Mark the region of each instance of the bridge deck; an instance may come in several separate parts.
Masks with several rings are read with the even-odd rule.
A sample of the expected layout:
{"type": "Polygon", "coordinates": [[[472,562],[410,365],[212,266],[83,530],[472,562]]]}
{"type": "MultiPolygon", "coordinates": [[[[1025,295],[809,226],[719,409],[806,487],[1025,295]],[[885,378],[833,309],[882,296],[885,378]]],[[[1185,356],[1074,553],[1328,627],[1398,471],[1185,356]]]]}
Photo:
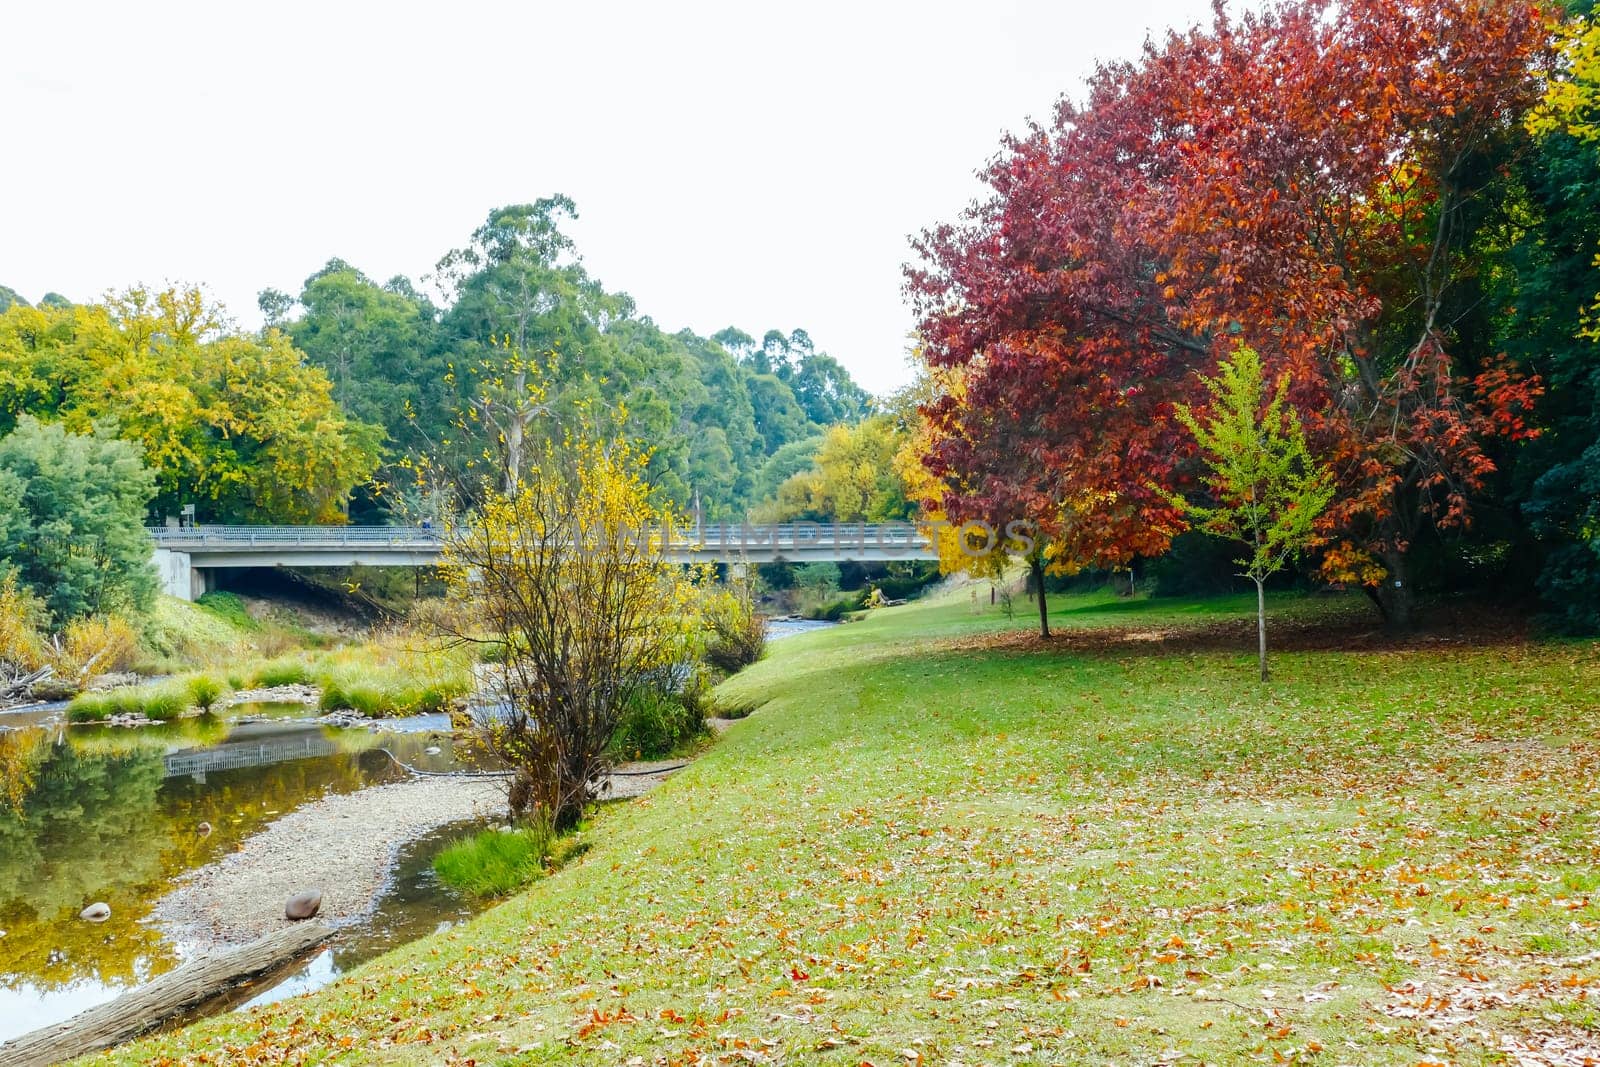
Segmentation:
{"type": "MultiPolygon", "coordinates": [[[[710,523],[688,529],[666,528],[662,546],[666,554],[737,559],[754,554],[769,558],[788,557],[850,559],[873,558],[936,559],[927,536],[911,523],[797,523],[782,524],[710,523]],[[853,553],[883,554],[865,557],[853,553]]],[[[443,542],[442,532],[424,527],[332,526],[195,526],[176,529],[154,528],[149,531],[156,548],[186,553],[193,557],[238,555],[372,552],[439,555],[443,542]]]]}
{"type": "MultiPolygon", "coordinates": [[[[423,527],[326,526],[195,526],[150,529],[156,565],[166,592],[190,600],[206,591],[206,571],[220,568],[380,566],[425,566],[441,562],[444,538],[440,530],[423,527]]],[[[798,523],[781,524],[715,523],[657,532],[664,557],[679,563],[737,563],[932,560],[938,557],[926,534],[910,523],[798,523]]]]}

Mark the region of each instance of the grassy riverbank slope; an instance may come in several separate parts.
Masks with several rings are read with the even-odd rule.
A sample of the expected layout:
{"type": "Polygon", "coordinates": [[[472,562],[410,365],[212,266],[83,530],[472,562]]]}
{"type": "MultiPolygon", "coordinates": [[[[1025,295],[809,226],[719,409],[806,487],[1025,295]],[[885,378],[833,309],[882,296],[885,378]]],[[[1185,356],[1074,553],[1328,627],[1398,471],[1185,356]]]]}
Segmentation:
{"type": "Polygon", "coordinates": [[[708,1060],[786,1063],[1303,1062],[1386,1064],[1505,1062],[1515,1048],[1534,1048],[1551,1063],[1563,1047],[1600,1047],[1600,792],[1600,656],[1594,643],[1540,644],[1513,637],[1423,637],[1393,648],[1374,632],[1364,604],[1297,600],[1281,608],[1274,682],[1255,683],[1247,602],[1060,601],[1051,644],[1031,636],[1025,604],[1012,622],[961,593],[776,643],[767,659],[724,686],[727,698],[762,705],[706,755],[648,797],[598,819],[584,858],[475,921],[387,956],[316,996],[215,1020],[120,1051],[121,1061],[266,1062],[688,1063],[708,1060]]]}

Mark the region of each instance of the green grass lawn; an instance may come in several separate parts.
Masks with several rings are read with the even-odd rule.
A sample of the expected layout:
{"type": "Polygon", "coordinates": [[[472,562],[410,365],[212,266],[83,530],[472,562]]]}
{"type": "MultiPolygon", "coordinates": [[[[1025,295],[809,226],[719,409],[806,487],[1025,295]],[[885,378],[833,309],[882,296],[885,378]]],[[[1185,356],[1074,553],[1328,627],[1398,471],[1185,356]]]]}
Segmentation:
{"type": "Polygon", "coordinates": [[[724,685],[727,700],[761,705],[703,757],[644,800],[611,808],[594,823],[583,858],[469,924],[383,957],[318,995],[214,1020],[121,1050],[118,1059],[201,1062],[626,1063],[1282,1063],[1375,1064],[1552,1062],[1561,1048],[1600,1049],[1600,653],[1593,643],[1466,642],[1433,637],[1392,650],[1364,631],[1364,604],[1306,599],[1281,604],[1288,644],[1267,687],[1255,682],[1248,600],[1127,603],[1103,596],[1060,600],[1050,646],[1027,636],[1031,605],[1019,599],[1015,621],[960,592],[773,644],[768,658],[724,685]],[[1187,636],[1221,618],[1240,620],[1236,631],[1187,636]],[[1324,641],[1313,622],[1330,614],[1339,638],[1324,641]]]}

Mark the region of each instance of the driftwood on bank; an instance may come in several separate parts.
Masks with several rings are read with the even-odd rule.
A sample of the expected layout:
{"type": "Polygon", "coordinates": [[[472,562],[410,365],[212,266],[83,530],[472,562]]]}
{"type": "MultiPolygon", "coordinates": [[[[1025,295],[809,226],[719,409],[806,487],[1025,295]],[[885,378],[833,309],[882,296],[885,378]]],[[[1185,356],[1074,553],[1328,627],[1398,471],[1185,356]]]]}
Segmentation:
{"type": "Polygon", "coordinates": [[[48,665],[31,673],[23,675],[10,681],[0,682],[0,697],[9,697],[16,694],[24,693],[36,683],[50,679],[53,675],[54,668],[48,665]]]}
{"type": "Polygon", "coordinates": [[[0,1067],[44,1067],[115,1046],[195,1011],[200,1006],[223,997],[247,981],[273,971],[302,956],[331,937],[332,930],[320,923],[303,923],[282,929],[249,944],[199,957],[110,1002],[89,1009],[70,1019],[26,1034],[0,1045],[0,1067]]]}

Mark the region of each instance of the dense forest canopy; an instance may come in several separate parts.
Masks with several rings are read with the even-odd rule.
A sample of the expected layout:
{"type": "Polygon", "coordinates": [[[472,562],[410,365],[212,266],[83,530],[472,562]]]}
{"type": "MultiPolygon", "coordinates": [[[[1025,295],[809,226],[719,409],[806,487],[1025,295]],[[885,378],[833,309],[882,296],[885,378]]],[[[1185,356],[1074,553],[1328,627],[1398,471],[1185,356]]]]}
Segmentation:
{"type": "Polygon", "coordinates": [[[428,280],[446,296],[438,305],[405,277],[378,284],[344,261],[334,259],[308,278],[296,297],[269,289],[261,294],[262,311],[333,383],[334,395],[352,416],[380,424],[396,453],[441,449],[463,459],[482,443],[462,439],[456,424],[487,376],[496,375],[505,349],[550,357],[550,416],[529,424],[534,432],[560,424],[580,404],[615,414],[621,432],[652,447],[651,480],[665,499],[686,508],[696,500],[713,518],[739,515],[769,487],[762,474],[772,456],[838,422],[858,420],[872,411],[873,400],[835,359],[817,350],[805,330],[769,331],[760,342],[732,327],[706,339],[687,330],[669,334],[637,310],[629,296],[608,291],[588,273],[561,225],[576,216],[572,201],[560,196],[494,210],[465,246],[445,254],[428,280]]]}
{"type": "Polygon", "coordinates": [[[612,420],[616,431],[651,447],[649,480],[664,501],[686,509],[697,501],[710,517],[738,516],[793,472],[791,459],[813,452],[827,427],[869,416],[875,402],[804,330],[768,331],[760,341],[733,327],[710,338],[660,329],[626,294],[609,291],[589,274],[563,226],[577,215],[569,198],[558,196],[494,210],[461,247],[447,252],[420,285],[400,276],[378,284],[345,260],[331,259],[293,294],[265,289],[258,299],[265,323],[259,332],[229,329],[225,313],[192,288],[132,289],[80,306],[52,293],[33,306],[10,288],[0,288],[0,436],[27,414],[79,433],[111,433],[137,444],[156,481],[151,516],[173,515],[188,503],[205,522],[383,522],[404,508],[405,479],[394,465],[424,451],[460,466],[505,444],[497,426],[470,424],[476,402],[504,376],[508,351],[539,361],[552,390],[538,411],[523,412],[518,426],[532,436],[555,432],[582,411],[612,420]]]}

